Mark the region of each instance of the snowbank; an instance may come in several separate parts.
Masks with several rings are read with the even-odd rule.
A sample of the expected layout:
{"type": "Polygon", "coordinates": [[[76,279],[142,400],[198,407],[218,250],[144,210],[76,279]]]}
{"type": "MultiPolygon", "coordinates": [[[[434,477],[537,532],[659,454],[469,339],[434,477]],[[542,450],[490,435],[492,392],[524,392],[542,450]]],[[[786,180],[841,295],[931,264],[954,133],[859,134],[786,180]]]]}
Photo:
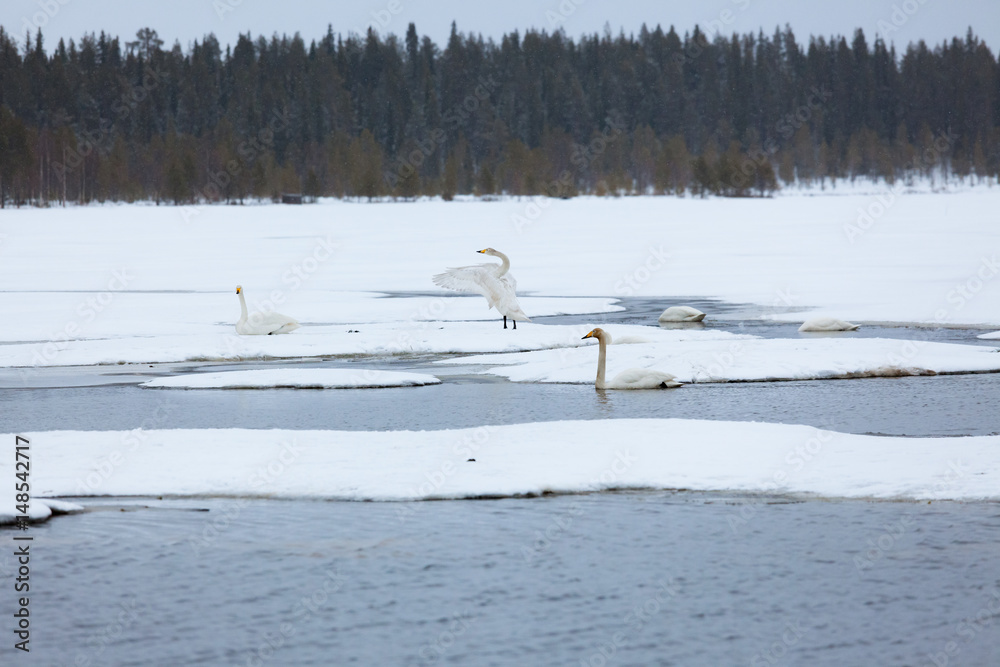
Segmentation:
{"type": "Polygon", "coordinates": [[[256,389],[279,388],[315,389],[338,388],[366,388],[419,386],[441,383],[436,377],[419,373],[382,371],[370,369],[304,369],[287,368],[190,374],[156,379],[146,382],[140,386],[151,388],[212,389],[256,389]]]}
{"type": "MultiPolygon", "coordinates": [[[[94,432],[56,431],[31,434],[33,455],[40,463],[31,481],[39,494],[58,496],[160,496],[303,497],[345,500],[401,500],[513,496],[521,494],[570,493],[610,489],[679,489],[808,494],[824,497],[914,499],[1000,499],[1000,436],[916,439],[842,434],[804,426],[742,422],[643,419],[551,422],[438,431],[364,432],[261,430],[156,430],[140,432],[94,432]]],[[[0,459],[0,479],[6,476],[12,463],[0,459]]]]}
{"type": "MultiPolygon", "coordinates": [[[[654,341],[646,344],[612,345],[608,350],[607,373],[609,378],[628,368],[645,368],[673,374],[682,382],[764,381],[937,374],[946,373],[1000,371],[1000,352],[989,347],[891,339],[855,338],[766,339],[743,337],[731,341],[699,340],[695,331],[683,342],[669,340],[659,331],[648,334],[654,341]]],[[[572,348],[503,354],[480,355],[438,361],[443,364],[484,365],[484,372],[521,382],[593,383],[596,375],[598,353],[596,344],[586,349],[572,348]]]]}
{"type": "MultiPolygon", "coordinates": [[[[67,514],[83,511],[84,507],[74,503],[46,498],[32,498],[28,508],[28,515],[30,523],[45,521],[54,515],[67,514]]],[[[0,505],[0,525],[13,525],[21,514],[16,509],[14,504],[9,502],[0,505]]]]}

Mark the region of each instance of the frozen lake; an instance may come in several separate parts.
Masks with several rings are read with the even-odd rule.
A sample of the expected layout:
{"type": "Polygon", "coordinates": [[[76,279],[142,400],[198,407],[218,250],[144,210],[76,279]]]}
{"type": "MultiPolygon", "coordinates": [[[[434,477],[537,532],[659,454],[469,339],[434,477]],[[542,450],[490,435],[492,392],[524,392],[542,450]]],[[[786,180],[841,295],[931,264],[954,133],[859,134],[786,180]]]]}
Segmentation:
{"type": "MultiPolygon", "coordinates": [[[[525,230],[510,223],[526,202],[357,205],[337,202],[315,207],[205,207],[196,230],[171,209],[123,207],[11,212],[5,218],[0,300],[13,325],[1,332],[0,351],[15,361],[74,329],[73,346],[29,372],[0,368],[0,432],[227,428],[354,431],[429,430],[568,420],[667,418],[800,424],[849,433],[917,438],[999,434],[1000,373],[838,380],[693,384],[668,392],[596,392],[592,385],[516,383],[483,372],[483,366],[438,364],[450,349],[500,353],[513,335],[555,335],[544,327],[507,332],[481,302],[431,292],[430,275],[447,267],[479,260],[472,252],[489,244],[509,252],[521,288],[539,311],[578,313],[610,295],[668,295],[624,298],[624,312],[534,317],[538,325],[648,326],[667,305],[690,305],[710,313],[704,331],[803,341],[795,317],[815,311],[866,323],[839,339],[915,339],[987,349],[998,345],[975,337],[996,322],[997,281],[979,279],[996,245],[996,192],[904,196],[863,239],[847,242],[842,229],[872,197],[791,197],[760,201],[637,198],[553,202],[543,218],[525,230]],[[442,384],[424,387],[352,390],[152,390],[138,385],[150,379],[190,373],[288,367],[378,369],[436,375],[442,384]],[[258,303],[277,293],[281,310],[300,318],[304,329],[279,340],[239,341],[292,359],[281,361],[146,363],[92,366],[94,359],[185,359],[214,358],[214,341],[232,337],[238,281],[258,303]],[[390,355],[381,344],[428,322],[452,338],[414,354],[390,355]],[[371,348],[332,356],[324,346],[334,334],[345,351],[355,340],[371,348]],[[294,287],[281,277],[307,263],[315,268],[294,287]],[[337,242],[337,252],[318,262],[318,243],[337,242]],[[591,233],[605,220],[617,220],[615,235],[591,233]],[[653,272],[649,259],[664,250],[671,260],[653,272]],[[109,281],[116,270],[130,277],[119,292],[109,281]],[[92,317],[87,298],[111,300],[92,317]]],[[[690,665],[999,664],[1000,640],[994,601],[1000,594],[1000,506],[995,502],[879,502],[674,490],[471,501],[385,503],[223,498],[215,496],[78,498],[88,511],[32,527],[36,621],[31,664],[453,664],[690,665]]],[[[698,458],[699,440],[670,444],[698,458]]],[[[0,616],[10,613],[11,596],[0,596],[0,616]]],[[[656,349],[682,355],[686,348],[667,343],[656,349]]],[[[553,341],[537,339],[525,349],[543,349],[553,341]]],[[[0,561],[5,578],[13,563],[7,554],[0,561]]],[[[589,378],[597,350],[586,350],[589,378]]],[[[572,441],[557,456],[573,457],[572,441]]]]}

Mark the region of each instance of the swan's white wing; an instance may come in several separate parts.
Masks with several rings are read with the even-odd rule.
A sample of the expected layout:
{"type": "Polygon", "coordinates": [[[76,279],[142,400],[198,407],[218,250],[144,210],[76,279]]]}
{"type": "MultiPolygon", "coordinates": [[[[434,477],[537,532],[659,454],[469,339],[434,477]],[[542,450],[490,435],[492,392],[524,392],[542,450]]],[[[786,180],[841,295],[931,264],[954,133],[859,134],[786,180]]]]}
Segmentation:
{"type": "Polygon", "coordinates": [[[237,325],[237,333],[248,335],[263,335],[287,333],[300,327],[300,325],[294,318],[274,312],[263,312],[257,311],[250,314],[246,322],[237,325]]]}
{"type": "Polygon", "coordinates": [[[531,322],[523,311],[516,297],[516,279],[508,272],[498,277],[497,274],[501,265],[493,264],[481,264],[469,266],[451,268],[447,271],[432,277],[433,282],[440,287],[462,292],[478,293],[487,299],[490,308],[496,308],[501,314],[518,321],[531,322]]]}
{"type": "Polygon", "coordinates": [[[433,282],[437,285],[444,288],[462,292],[478,293],[486,298],[490,307],[497,307],[502,298],[504,289],[501,281],[496,275],[498,265],[490,264],[484,264],[451,268],[447,271],[432,277],[433,282]]]}
{"type": "Polygon", "coordinates": [[[705,313],[692,307],[684,306],[674,306],[666,309],[659,317],[659,321],[668,322],[701,322],[705,317],[705,313]]]}
{"type": "Polygon", "coordinates": [[[633,368],[624,371],[615,376],[613,380],[608,384],[609,388],[620,389],[646,389],[669,388],[681,386],[681,383],[677,382],[674,375],[666,373],[644,369],[633,368]]]}

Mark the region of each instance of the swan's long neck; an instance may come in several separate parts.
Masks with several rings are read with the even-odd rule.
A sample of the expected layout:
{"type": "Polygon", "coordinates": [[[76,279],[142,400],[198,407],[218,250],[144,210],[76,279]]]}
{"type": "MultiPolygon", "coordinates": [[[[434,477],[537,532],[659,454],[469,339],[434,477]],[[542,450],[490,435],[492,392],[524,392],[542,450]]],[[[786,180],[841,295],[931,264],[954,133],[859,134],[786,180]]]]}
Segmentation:
{"type": "Polygon", "coordinates": [[[241,290],[238,295],[240,300],[241,314],[240,321],[245,322],[248,318],[248,312],[243,292],[241,290]]]}
{"type": "Polygon", "coordinates": [[[501,277],[509,271],[510,266],[510,262],[508,257],[503,253],[498,251],[494,251],[495,255],[502,260],[502,262],[498,270],[497,277],[501,277]]]}
{"type": "Polygon", "coordinates": [[[606,384],[605,380],[606,376],[606,363],[607,343],[604,335],[598,336],[599,346],[599,356],[597,373],[595,385],[597,389],[606,389],[606,384]]]}

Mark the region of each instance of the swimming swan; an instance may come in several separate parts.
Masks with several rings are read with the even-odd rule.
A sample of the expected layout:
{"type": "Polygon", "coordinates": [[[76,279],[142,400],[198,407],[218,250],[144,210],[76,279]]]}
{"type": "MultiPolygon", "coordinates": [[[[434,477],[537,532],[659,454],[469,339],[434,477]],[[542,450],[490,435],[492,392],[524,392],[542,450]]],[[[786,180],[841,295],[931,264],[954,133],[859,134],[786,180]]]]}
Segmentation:
{"type": "Polygon", "coordinates": [[[582,338],[596,338],[599,342],[599,357],[597,375],[595,385],[597,389],[655,389],[680,387],[681,383],[677,382],[674,375],[651,370],[634,368],[626,370],[618,374],[608,384],[605,380],[607,345],[611,343],[611,335],[599,328],[595,328],[582,338]]]}
{"type": "Polygon", "coordinates": [[[850,331],[857,330],[859,325],[830,317],[820,317],[808,320],[802,324],[798,330],[800,332],[821,332],[850,331]]]}
{"type": "Polygon", "coordinates": [[[664,322],[701,322],[707,315],[703,312],[694,308],[686,306],[676,306],[667,308],[659,317],[657,321],[664,322]]]}
{"type": "Polygon", "coordinates": [[[499,265],[491,263],[451,268],[447,271],[433,276],[432,280],[438,286],[462,292],[471,292],[480,294],[486,298],[490,307],[495,308],[504,316],[504,329],[507,329],[507,316],[512,319],[516,331],[516,321],[531,322],[521,308],[516,296],[516,281],[509,272],[510,259],[504,254],[490,247],[476,252],[498,257],[503,261],[499,265]]]}
{"type": "Polygon", "coordinates": [[[274,312],[255,312],[252,317],[249,317],[242,286],[238,285],[235,289],[240,301],[241,315],[236,324],[237,333],[244,335],[268,335],[288,333],[300,327],[299,323],[293,318],[274,312]]]}

